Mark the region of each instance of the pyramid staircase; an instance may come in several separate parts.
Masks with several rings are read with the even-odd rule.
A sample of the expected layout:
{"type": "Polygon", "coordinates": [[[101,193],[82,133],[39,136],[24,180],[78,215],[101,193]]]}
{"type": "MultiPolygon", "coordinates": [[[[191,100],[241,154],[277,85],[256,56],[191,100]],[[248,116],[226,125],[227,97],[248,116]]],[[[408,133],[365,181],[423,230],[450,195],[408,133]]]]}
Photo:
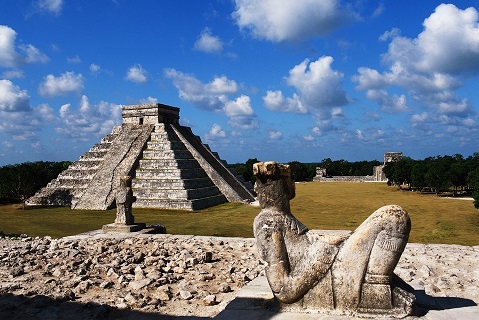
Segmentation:
{"type": "Polygon", "coordinates": [[[135,177],[132,182],[132,187],[136,200],[133,207],[191,210],[197,210],[226,202],[227,200],[197,161],[178,137],[169,124],[155,124],[155,129],[151,136],[151,140],[147,143],[147,147],[143,152],[143,158],[139,161],[139,165],[135,172],[135,177]]]}
{"type": "Polygon", "coordinates": [[[112,133],[105,136],[99,143],[95,144],[76,161],[70,165],[67,169],[63,171],[55,178],[33,196],[28,199],[27,205],[70,205],[74,198],[79,198],[85,191],[100,167],[103,163],[105,155],[107,154],[113,142],[118,136],[122,128],[118,126],[113,128],[112,133]]]}

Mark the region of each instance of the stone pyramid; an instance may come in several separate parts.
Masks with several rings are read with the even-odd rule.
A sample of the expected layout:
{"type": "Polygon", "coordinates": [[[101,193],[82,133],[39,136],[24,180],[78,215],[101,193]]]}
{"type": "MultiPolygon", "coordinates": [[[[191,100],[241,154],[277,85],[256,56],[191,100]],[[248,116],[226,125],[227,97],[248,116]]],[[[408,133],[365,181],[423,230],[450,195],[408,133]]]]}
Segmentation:
{"type": "Polygon", "coordinates": [[[192,132],[191,128],[179,125],[179,108],[158,104],[142,104],[122,107],[123,124],[113,128],[112,132],[73,163],[55,179],[27,201],[28,205],[69,205],[74,209],[106,210],[115,206],[115,196],[121,176],[129,175],[133,177],[132,188],[136,200],[133,207],[190,210],[197,210],[226,202],[252,202],[254,198],[251,184],[246,182],[232,170],[196,136],[192,132]]]}

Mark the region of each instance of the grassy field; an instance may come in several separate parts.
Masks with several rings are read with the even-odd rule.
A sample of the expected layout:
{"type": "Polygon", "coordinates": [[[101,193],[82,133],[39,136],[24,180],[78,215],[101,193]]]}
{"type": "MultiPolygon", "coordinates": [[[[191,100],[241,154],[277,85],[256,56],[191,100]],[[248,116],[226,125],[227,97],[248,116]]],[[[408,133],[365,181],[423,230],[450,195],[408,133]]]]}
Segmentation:
{"type": "MultiPolygon", "coordinates": [[[[475,209],[471,201],[441,198],[431,195],[423,195],[399,190],[381,183],[331,183],[312,182],[297,184],[296,198],[292,200],[292,210],[294,215],[311,229],[336,229],[353,230],[374,211],[383,205],[392,204],[400,205],[409,212],[412,222],[410,242],[429,243],[451,243],[467,245],[479,245],[479,210],[475,209]]],[[[252,237],[252,221],[260,209],[234,202],[191,213],[179,211],[144,209],[134,209],[135,221],[151,224],[158,223],[166,226],[168,233],[179,234],[252,237]]],[[[31,208],[23,211],[19,205],[0,205],[0,231],[7,233],[25,233],[32,236],[44,236],[61,237],[101,228],[102,225],[113,222],[115,217],[115,210],[103,211],[73,211],[66,207],[46,208],[31,208]]]]}

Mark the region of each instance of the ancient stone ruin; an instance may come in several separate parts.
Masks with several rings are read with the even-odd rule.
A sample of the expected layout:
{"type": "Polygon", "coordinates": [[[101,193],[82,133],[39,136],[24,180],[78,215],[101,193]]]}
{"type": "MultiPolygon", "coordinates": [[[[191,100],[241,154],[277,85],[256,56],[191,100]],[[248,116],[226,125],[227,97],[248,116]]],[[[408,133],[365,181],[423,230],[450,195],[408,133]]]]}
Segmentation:
{"type": "Polygon", "coordinates": [[[326,168],[316,167],[316,174],[312,181],[333,182],[388,182],[383,170],[386,164],[392,162],[396,162],[402,159],[403,155],[402,152],[386,152],[384,155],[384,161],[382,165],[376,166],[373,167],[373,174],[364,176],[335,176],[333,177],[328,175],[326,168]]]}
{"type": "Polygon", "coordinates": [[[290,201],[295,195],[295,188],[289,166],[271,162],[254,163],[253,172],[257,178],[255,187],[262,210],[254,220],[254,232],[260,257],[266,262],[265,272],[279,309],[292,311],[353,313],[367,316],[384,315],[401,317],[414,314],[415,308],[415,299],[414,290],[397,276],[393,272],[406,245],[411,227],[408,213],[399,206],[391,205],[380,208],[373,213],[350,236],[332,237],[322,237],[315,235],[293,216],[290,209],[290,201]]]}
{"type": "Polygon", "coordinates": [[[45,187],[27,201],[28,205],[69,205],[74,209],[105,210],[115,206],[115,196],[119,187],[121,176],[132,176],[132,194],[137,198],[132,207],[190,210],[196,210],[227,202],[253,202],[252,186],[230,169],[225,162],[196,136],[190,128],[179,125],[179,108],[160,104],[143,104],[122,107],[123,124],[113,128],[111,133],[103,138],[100,143],[95,145],[45,187]]]}

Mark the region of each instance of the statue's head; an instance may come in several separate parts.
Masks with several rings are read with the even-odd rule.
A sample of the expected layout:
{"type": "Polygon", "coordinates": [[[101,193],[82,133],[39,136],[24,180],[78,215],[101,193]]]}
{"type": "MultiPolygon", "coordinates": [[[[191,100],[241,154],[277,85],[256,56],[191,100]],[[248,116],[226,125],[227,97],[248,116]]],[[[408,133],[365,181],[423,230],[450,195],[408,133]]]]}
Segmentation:
{"type": "Polygon", "coordinates": [[[285,210],[289,212],[289,201],[295,197],[295,187],[294,183],[291,179],[291,170],[289,165],[280,164],[273,161],[261,162],[253,164],[253,173],[256,178],[255,189],[258,195],[259,202],[262,208],[274,208],[278,210],[285,210]]]}

